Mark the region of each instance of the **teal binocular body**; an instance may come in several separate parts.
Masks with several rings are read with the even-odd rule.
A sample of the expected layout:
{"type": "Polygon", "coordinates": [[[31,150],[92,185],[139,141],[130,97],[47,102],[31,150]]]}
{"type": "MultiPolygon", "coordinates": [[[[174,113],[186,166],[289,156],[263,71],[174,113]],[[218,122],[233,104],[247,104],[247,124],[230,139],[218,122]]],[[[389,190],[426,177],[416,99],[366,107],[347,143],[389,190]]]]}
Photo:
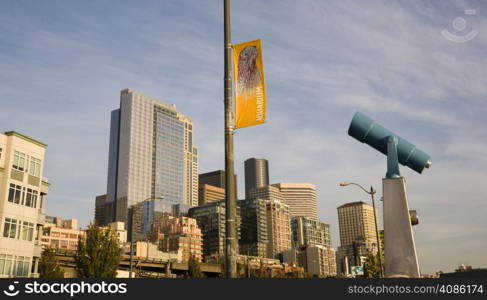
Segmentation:
{"type": "Polygon", "coordinates": [[[399,163],[412,169],[419,173],[422,173],[423,169],[431,167],[431,157],[426,153],[417,148],[417,147],[403,138],[385,128],[367,116],[359,112],[357,112],[354,116],[349,127],[348,134],[359,141],[367,144],[382,153],[388,156],[388,139],[395,136],[397,143],[397,158],[399,163]]]}

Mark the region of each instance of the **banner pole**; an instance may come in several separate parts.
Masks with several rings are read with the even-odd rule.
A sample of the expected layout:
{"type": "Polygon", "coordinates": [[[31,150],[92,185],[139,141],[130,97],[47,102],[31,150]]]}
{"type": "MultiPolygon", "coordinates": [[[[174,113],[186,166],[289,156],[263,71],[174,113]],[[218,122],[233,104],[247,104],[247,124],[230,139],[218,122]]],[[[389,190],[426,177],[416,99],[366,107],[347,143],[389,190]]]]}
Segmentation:
{"type": "Polygon", "coordinates": [[[233,106],[232,99],[233,91],[232,87],[231,68],[232,63],[231,58],[232,54],[231,41],[230,12],[230,0],[224,0],[224,96],[225,118],[225,189],[226,211],[226,233],[225,256],[225,273],[227,278],[237,278],[237,267],[236,263],[237,257],[236,221],[236,207],[234,173],[234,160],[233,137],[234,126],[233,121],[233,106]]]}

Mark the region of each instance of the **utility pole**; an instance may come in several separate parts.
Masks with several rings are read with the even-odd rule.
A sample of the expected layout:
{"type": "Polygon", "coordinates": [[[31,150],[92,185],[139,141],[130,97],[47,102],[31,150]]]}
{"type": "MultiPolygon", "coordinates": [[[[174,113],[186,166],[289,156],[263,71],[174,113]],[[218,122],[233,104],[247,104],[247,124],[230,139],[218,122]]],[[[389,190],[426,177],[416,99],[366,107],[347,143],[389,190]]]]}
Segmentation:
{"type": "Polygon", "coordinates": [[[232,61],[231,34],[230,19],[230,0],[224,0],[224,97],[225,119],[225,170],[226,174],[225,183],[226,215],[226,271],[226,278],[237,278],[236,261],[237,254],[236,225],[236,205],[234,179],[234,160],[233,137],[234,128],[233,115],[233,104],[232,99],[233,95],[231,71],[232,61]]]}
{"type": "Polygon", "coordinates": [[[375,200],[374,196],[376,192],[371,185],[369,194],[370,193],[372,200],[373,209],[374,215],[375,228],[377,241],[378,253],[378,258],[381,276],[383,279],[384,277],[384,270],[382,260],[381,245],[379,235],[377,220],[375,204],[375,200]]]}

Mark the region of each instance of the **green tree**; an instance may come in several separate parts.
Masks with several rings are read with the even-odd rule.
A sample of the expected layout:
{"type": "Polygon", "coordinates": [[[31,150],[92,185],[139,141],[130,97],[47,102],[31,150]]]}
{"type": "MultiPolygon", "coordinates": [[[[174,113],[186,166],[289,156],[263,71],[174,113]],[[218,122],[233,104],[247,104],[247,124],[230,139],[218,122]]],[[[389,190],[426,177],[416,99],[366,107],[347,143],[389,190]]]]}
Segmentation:
{"type": "Polygon", "coordinates": [[[56,254],[55,249],[46,248],[42,253],[39,263],[39,272],[41,278],[64,278],[64,270],[62,270],[56,258],[56,254]]]}
{"type": "MultiPolygon", "coordinates": [[[[370,254],[368,255],[364,264],[364,277],[369,278],[380,278],[381,276],[381,270],[379,260],[379,253],[375,254],[370,254]]],[[[384,255],[384,230],[380,230],[379,232],[379,236],[381,245],[381,249],[380,253],[382,261],[383,267],[384,267],[385,258],[384,255]]]]}
{"type": "Polygon", "coordinates": [[[364,277],[369,278],[380,278],[381,276],[381,272],[378,257],[378,255],[370,254],[369,254],[366,259],[366,260],[364,264],[364,277]]]}
{"type": "Polygon", "coordinates": [[[109,228],[103,228],[90,224],[86,233],[86,238],[80,238],[75,256],[76,270],[79,278],[112,278],[116,277],[118,267],[121,256],[121,250],[117,236],[113,230],[109,228]]]}
{"type": "Polygon", "coordinates": [[[201,269],[201,265],[199,261],[192,255],[191,255],[188,261],[188,276],[191,278],[201,278],[205,277],[201,269]]]}

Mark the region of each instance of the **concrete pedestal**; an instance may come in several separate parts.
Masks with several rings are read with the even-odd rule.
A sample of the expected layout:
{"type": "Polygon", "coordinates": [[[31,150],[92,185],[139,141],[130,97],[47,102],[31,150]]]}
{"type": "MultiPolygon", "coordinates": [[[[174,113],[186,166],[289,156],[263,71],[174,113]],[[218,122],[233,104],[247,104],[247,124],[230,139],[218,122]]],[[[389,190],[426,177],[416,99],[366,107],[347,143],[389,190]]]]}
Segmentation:
{"type": "Polygon", "coordinates": [[[405,180],[402,176],[398,178],[383,178],[383,211],[384,223],[385,245],[385,277],[420,277],[413,233],[410,220],[405,184],[405,180]]]}

